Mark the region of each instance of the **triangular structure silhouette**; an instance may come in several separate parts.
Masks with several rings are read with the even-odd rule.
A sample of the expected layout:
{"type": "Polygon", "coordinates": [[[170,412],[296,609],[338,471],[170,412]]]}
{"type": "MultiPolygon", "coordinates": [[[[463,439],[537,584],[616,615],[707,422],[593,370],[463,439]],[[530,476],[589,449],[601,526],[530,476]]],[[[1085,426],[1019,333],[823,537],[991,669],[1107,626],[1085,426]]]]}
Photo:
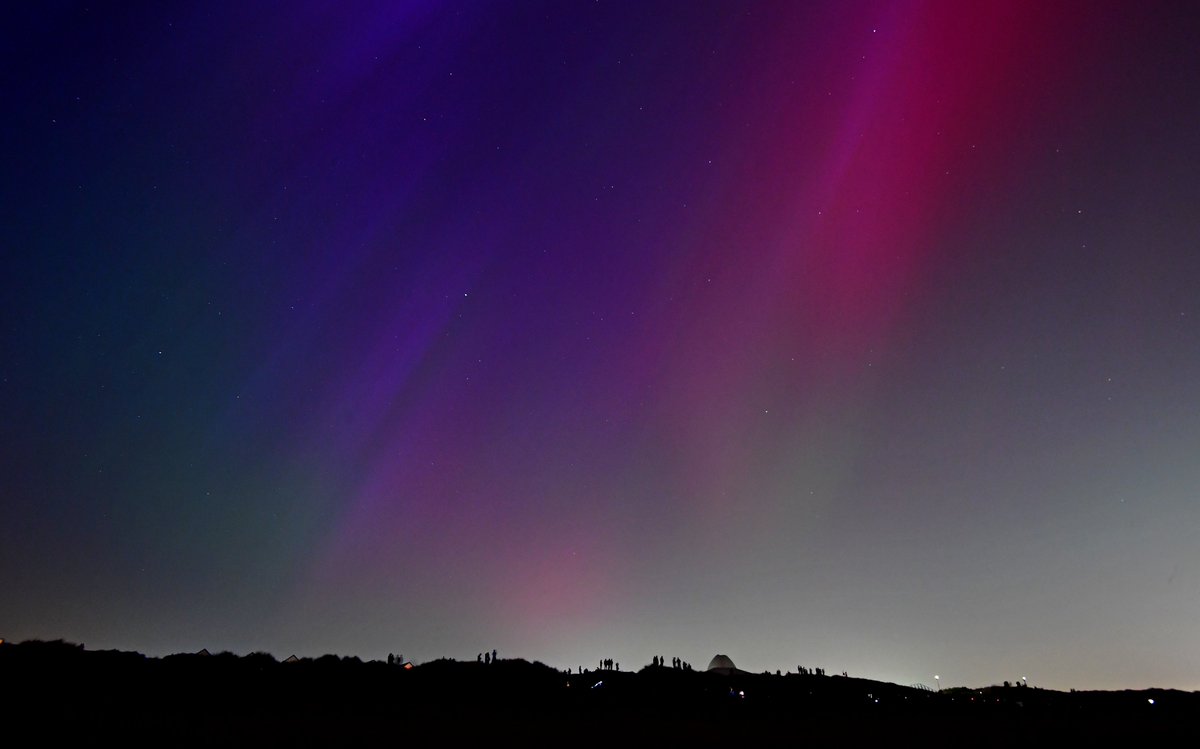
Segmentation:
{"type": "Polygon", "coordinates": [[[740,672],[728,656],[721,654],[717,654],[711,660],[706,671],[729,675],[740,672]]]}

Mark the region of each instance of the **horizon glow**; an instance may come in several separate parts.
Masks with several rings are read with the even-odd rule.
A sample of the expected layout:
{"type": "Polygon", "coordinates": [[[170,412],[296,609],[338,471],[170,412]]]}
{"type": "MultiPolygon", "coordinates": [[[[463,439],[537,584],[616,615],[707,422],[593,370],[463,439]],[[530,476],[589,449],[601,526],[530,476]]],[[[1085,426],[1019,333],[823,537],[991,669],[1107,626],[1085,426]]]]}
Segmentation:
{"type": "Polygon", "coordinates": [[[659,654],[701,664],[721,652],[750,672],[810,666],[901,683],[989,684],[1025,672],[1046,688],[1200,688],[1200,557],[1194,551],[1200,481],[1200,252],[1200,89],[1193,47],[1200,14],[1185,4],[1137,8],[1115,3],[352,3],[337,8],[308,2],[93,8],[68,3],[22,10],[5,37],[11,107],[1,223],[9,253],[0,320],[0,417],[3,421],[0,633],[9,640],[54,637],[157,654],[195,649],[470,658],[484,649],[571,669],[609,656],[634,668],[659,654]]]}

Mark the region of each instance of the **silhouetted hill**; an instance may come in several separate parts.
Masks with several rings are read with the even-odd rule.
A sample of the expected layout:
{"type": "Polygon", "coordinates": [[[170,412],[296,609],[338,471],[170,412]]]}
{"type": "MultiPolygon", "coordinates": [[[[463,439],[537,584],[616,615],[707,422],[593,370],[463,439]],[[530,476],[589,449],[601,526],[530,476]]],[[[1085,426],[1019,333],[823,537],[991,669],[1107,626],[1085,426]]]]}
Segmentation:
{"type": "Polygon", "coordinates": [[[9,732],[32,731],[36,743],[103,737],[164,744],[223,743],[351,743],[394,739],[487,740],[501,736],[521,744],[611,745],[612,741],[708,745],[762,740],[839,740],[927,744],[935,734],[945,742],[968,741],[976,746],[1109,739],[1177,742],[1199,738],[1200,694],[1168,690],[1068,693],[1021,687],[946,690],[938,693],[870,680],[837,676],[708,673],[650,666],[636,672],[597,671],[572,675],[538,663],[502,659],[490,664],[439,659],[410,668],[331,655],[284,664],[268,654],[181,654],[158,658],[117,651],[90,651],[68,642],[32,642],[0,644],[0,696],[9,732]]]}

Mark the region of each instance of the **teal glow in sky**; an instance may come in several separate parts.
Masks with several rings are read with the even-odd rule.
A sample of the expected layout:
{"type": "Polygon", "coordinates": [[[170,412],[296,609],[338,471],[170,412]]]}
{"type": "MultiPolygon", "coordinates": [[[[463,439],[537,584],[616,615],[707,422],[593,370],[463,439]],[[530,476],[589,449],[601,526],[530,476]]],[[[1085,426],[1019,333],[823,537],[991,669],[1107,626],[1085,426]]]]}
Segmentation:
{"type": "Polygon", "coordinates": [[[1200,211],[1200,78],[1196,74],[1200,15],[1191,3],[410,3],[37,4],[5,22],[0,307],[0,637],[66,639],[157,654],[197,649],[470,658],[485,649],[571,667],[608,657],[636,666],[661,653],[701,664],[720,651],[751,671],[809,665],[902,683],[986,684],[1021,678],[1054,688],[1200,687],[1200,211]]]}

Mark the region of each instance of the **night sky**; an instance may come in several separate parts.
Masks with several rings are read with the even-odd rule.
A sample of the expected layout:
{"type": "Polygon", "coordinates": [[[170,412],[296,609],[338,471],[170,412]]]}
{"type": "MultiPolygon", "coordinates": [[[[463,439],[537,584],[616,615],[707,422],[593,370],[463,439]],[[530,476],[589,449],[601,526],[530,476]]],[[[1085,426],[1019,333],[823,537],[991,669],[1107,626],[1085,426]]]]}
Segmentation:
{"type": "Polygon", "coordinates": [[[0,35],[4,118],[0,118],[0,637],[68,640],[155,654],[194,650],[472,659],[485,648],[566,668],[612,656],[626,668],[677,655],[702,668],[716,652],[753,671],[809,665],[902,683],[988,684],[1017,679],[1052,688],[1200,687],[1200,11],[1195,3],[660,2],[332,3],[295,0],[278,3],[29,3],[8,8],[0,35]]]}

